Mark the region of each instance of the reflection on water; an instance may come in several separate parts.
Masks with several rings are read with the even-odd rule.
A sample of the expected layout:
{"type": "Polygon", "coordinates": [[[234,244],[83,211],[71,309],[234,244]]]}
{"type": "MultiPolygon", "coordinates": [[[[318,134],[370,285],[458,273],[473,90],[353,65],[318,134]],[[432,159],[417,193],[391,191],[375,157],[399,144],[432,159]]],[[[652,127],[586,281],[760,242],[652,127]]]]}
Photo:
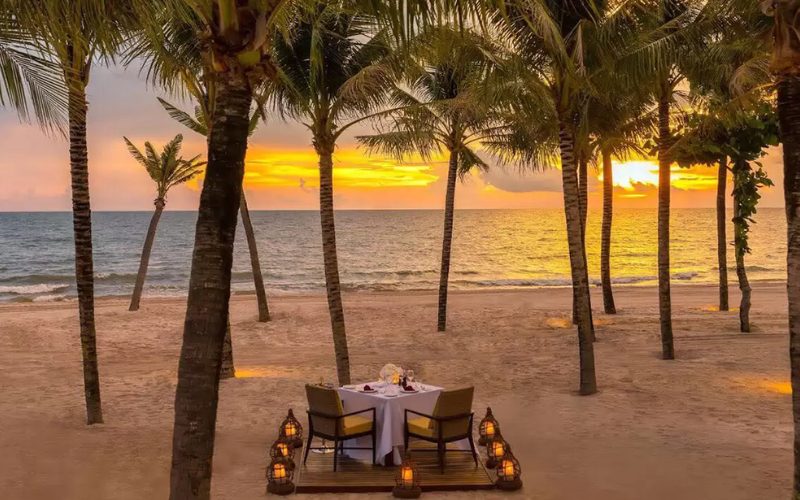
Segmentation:
{"type": "MultiPolygon", "coordinates": [[[[570,284],[564,216],[560,209],[525,210],[460,210],[456,212],[451,283],[453,289],[566,286],[570,284]]],[[[442,228],[442,211],[343,211],[336,214],[342,285],[347,290],[436,290],[438,277],[442,228]]],[[[0,213],[0,300],[54,300],[74,295],[71,215],[67,213],[0,213]]],[[[314,211],[277,212],[252,212],[265,279],[270,293],[324,291],[319,215],[314,211]]],[[[146,212],[94,213],[94,245],[97,295],[129,295],[134,283],[141,246],[151,214],[146,212]]],[[[623,209],[615,212],[612,251],[612,275],[618,283],[654,283],[656,274],[657,213],[655,209],[623,209]]],[[[716,230],[714,209],[674,209],[672,219],[672,271],[675,282],[716,282],[716,230]]],[[[196,218],[193,212],[164,212],[151,258],[146,294],[174,296],[186,295],[196,218]]],[[[782,209],[761,209],[757,215],[751,238],[753,252],[747,259],[751,279],[785,279],[785,217],[782,209]]],[[[247,247],[240,227],[237,233],[233,279],[234,291],[251,292],[252,288],[247,247]]],[[[590,211],[587,232],[587,252],[591,278],[595,283],[599,278],[601,212],[590,211]]],[[[733,270],[733,251],[729,251],[729,268],[733,270]]]]}

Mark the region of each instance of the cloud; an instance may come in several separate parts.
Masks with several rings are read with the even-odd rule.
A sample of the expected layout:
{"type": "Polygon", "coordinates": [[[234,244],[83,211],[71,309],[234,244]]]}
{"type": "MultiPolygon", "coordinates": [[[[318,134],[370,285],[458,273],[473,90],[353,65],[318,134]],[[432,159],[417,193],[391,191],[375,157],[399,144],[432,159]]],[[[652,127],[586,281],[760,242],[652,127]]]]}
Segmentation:
{"type": "Polygon", "coordinates": [[[514,193],[545,192],[561,192],[561,171],[557,169],[548,169],[540,172],[522,171],[516,170],[512,167],[507,167],[496,165],[491,168],[487,171],[480,174],[481,179],[487,184],[505,192],[514,193]]]}

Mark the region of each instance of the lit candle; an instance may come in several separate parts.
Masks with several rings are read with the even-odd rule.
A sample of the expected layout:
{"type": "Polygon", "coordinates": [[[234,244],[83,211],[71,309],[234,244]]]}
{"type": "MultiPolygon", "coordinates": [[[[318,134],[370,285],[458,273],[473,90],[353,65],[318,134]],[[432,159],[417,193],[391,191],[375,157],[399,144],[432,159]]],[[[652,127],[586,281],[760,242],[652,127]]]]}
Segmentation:
{"type": "Polygon", "coordinates": [[[402,474],[401,476],[404,484],[410,486],[413,484],[413,469],[410,467],[403,467],[402,470],[402,474]]]}
{"type": "Polygon", "coordinates": [[[294,424],[290,422],[286,424],[285,429],[285,433],[286,437],[292,438],[294,437],[296,433],[296,429],[294,424]]]}
{"type": "Polygon", "coordinates": [[[509,479],[513,479],[514,473],[514,466],[513,461],[509,460],[503,460],[502,465],[502,476],[509,479]]]}
{"type": "Polygon", "coordinates": [[[278,449],[281,454],[283,457],[287,457],[289,453],[288,452],[288,446],[284,443],[279,443],[278,445],[278,449]]]}
{"type": "Polygon", "coordinates": [[[493,449],[494,457],[499,458],[503,456],[504,456],[504,448],[503,443],[502,441],[498,441],[493,443],[493,449]]]}
{"type": "Polygon", "coordinates": [[[485,433],[487,438],[491,438],[494,436],[495,432],[495,427],[493,422],[489,421],[487,421],[485,427],[485,433]]]}
{"type": "Polygon", "coordinates": [[[274,473],[273,475],[275,479],[282,479],[286,478],[286,470],[284,465],[279,463],[275,464],[274,465],[274,473]]]}

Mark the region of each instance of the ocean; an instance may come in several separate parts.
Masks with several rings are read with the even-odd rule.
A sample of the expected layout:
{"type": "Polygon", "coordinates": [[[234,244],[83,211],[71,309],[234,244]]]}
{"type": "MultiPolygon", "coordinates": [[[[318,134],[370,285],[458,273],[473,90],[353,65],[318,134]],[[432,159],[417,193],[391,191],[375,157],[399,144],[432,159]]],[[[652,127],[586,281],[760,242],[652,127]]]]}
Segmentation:
{"type": "MultiPolygon", "coordinates": [[[[528,210],[456,210],[450,289],[553,287],[570,285],[564,215],[560,209],[536,209],[528,210]]],[[[433,210],[401,211],[342,211],[336,213],[337,237],[342,287],[350,291],[437,290],[443,213],[433,210]]],[[[40,212],[32,213],[0,213],[0,302],[51,301],[70,299],[75,295],[71,214],[67,212],[40,212]]],[[[324,290],[319,217],[315,211],[252,211],[266,287],[271,294],[319,292],[324,290]]],[[[95,212],[93,218],[96,296],[125,296],[132,292],[142,246],[151,212],[95,212]]],[[[715,283],[717,279],[716,226],[714,209],[674,209],[672,215],[671,255],[673,280],[682,283],[715,283]]],[[[161,219],[148,271],[145,296],[184,296],[188,286],[196,212],[165,212],[161,219]]],[[[612,275],[619,284],[648,284],[656,282],[657,213],[655,209],[622,209],[615,212],[612,252],[612,275]]],[[[746,258],[751,280],[785,280],[786,227],[783,209],[760,209],[751,234],[752,254],[746,258]]],[[[237,232],[232,285],[235,293],[251,293],[252,279],[246,242],[241,225],[237,232]]],[[[599,282],[601,212],[590,211],[587,232],[587,251],[592,282],[599,282]]],[[[731,286],[736,286],[732,246],[728,254],[731,286]]],[[[733,230],[729,223],[728,238],[732,242],[733,230]]]]}

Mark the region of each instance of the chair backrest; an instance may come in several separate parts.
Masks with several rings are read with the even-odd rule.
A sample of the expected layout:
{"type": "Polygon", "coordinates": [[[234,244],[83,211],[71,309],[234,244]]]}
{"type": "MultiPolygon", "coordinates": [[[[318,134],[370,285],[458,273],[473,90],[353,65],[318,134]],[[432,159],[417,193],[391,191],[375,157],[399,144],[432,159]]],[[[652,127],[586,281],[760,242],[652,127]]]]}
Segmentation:
{"type": "MultiPolygon", "coordinates": [[[[458,415],[471,413],[474,391],[474,387],[441,392],[438,398],[432,415],[435,417],[448,417],[458,415]]],[[[470,424],[469,416],[466,417],[447,421],[442,423],[442,437],[446,439],[460,436],[464,436],[470,433],[469,422],[470,424]]],[[[433,421],[434,436],[438,436],[437,422],[433,421]]]]}
{"type": "MultiPolygon", "coordinates": [[[[337,390],[317,385],[306,384],[306,392],[310,411],[312,411],[334,416],[339,416],[343,414],[343,406],[337,390]]],[[[332,436],[336,434],[336,426],[337,420],[334,418],[328,418],[311,415],[310,418],[314,431],[332,436]]]]}

